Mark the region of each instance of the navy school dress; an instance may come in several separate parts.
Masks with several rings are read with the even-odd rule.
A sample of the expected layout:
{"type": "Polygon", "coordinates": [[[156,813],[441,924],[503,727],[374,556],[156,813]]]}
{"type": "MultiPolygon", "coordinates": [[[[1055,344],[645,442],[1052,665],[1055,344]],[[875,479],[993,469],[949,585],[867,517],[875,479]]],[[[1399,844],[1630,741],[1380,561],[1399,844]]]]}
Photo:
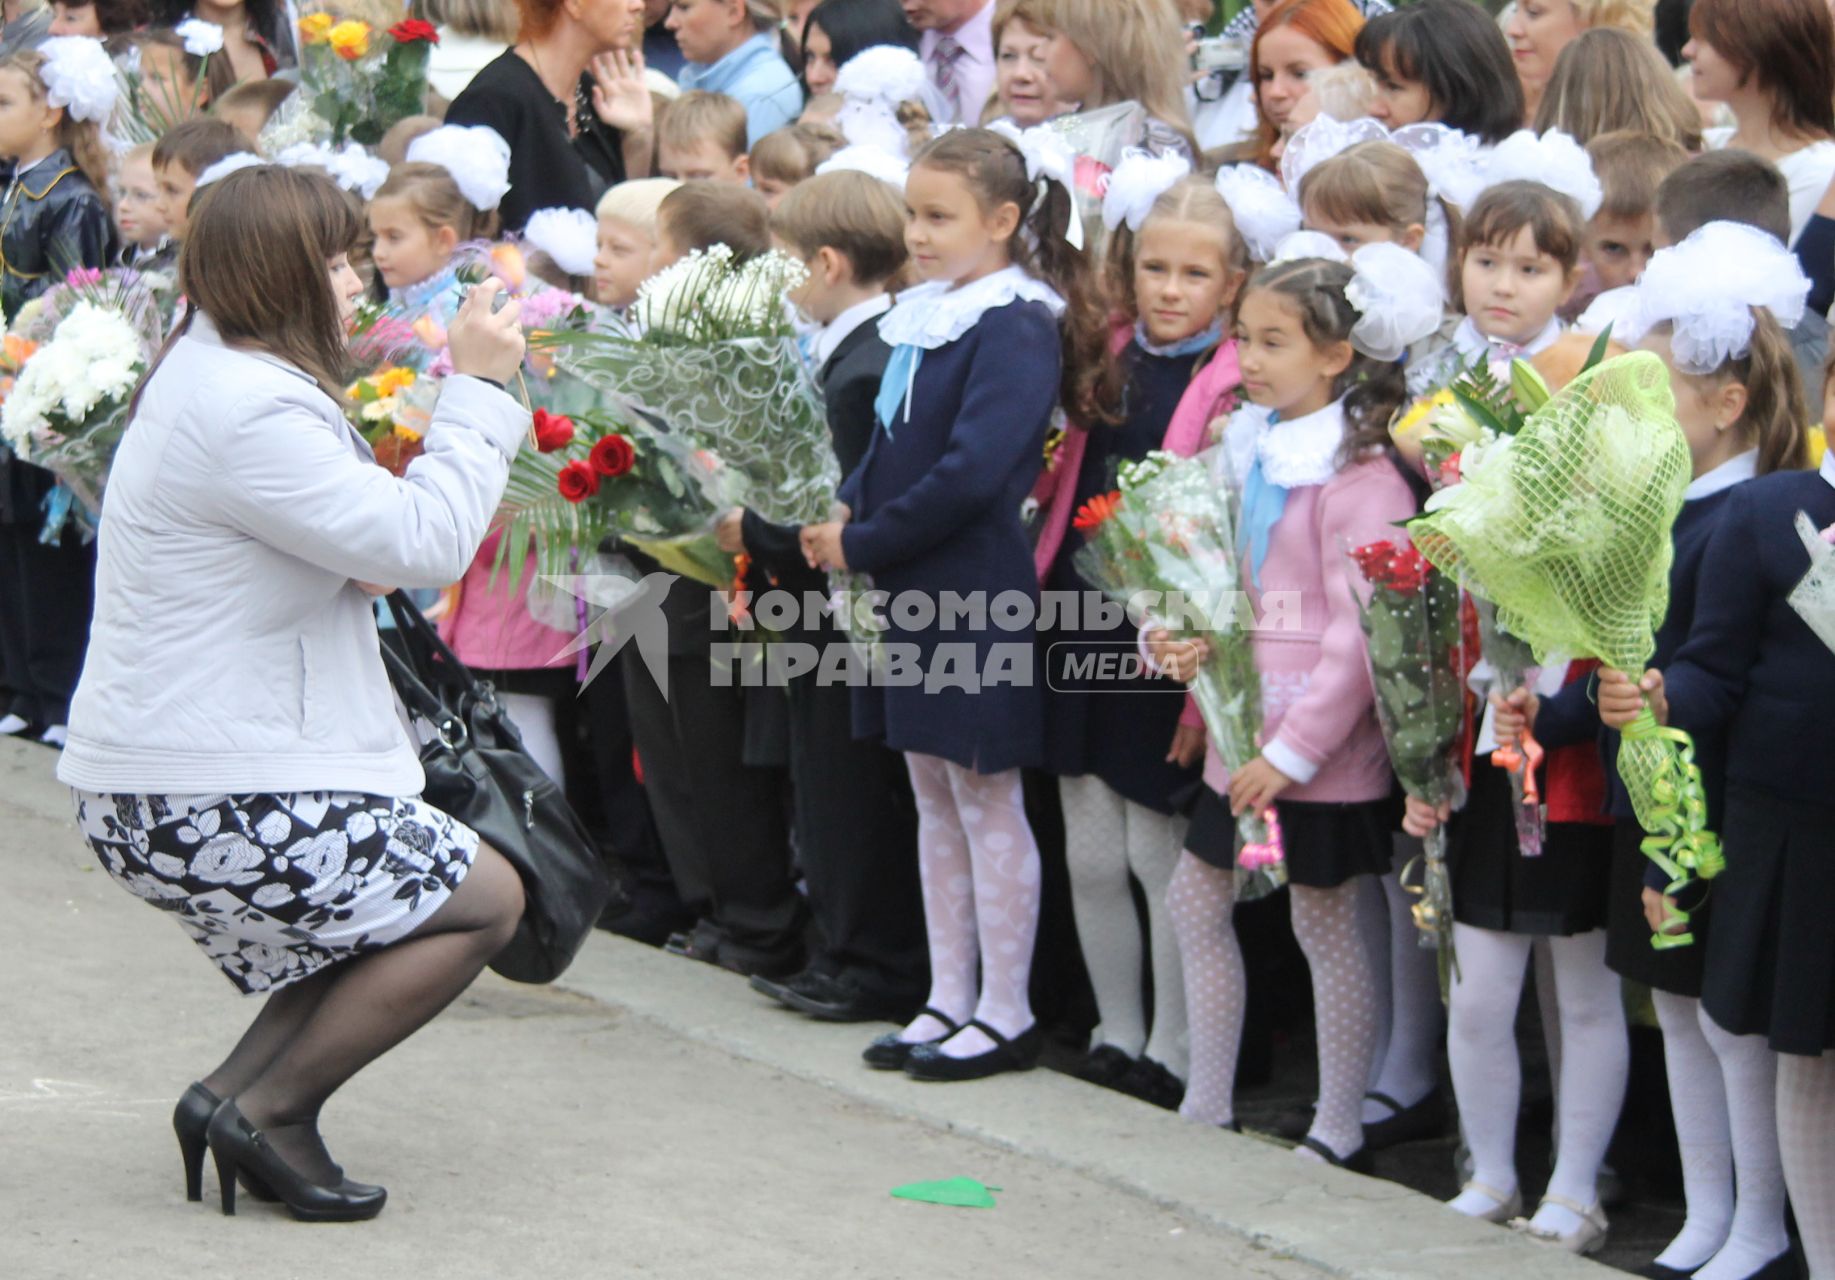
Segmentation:
{"type": "MultiPolygon", "coordinates": [[[[1696,941],[1691,946],[1659,950],[1651,945],[1651,931],[1643,911],[1641,891],[1645,888],[1665,889],[1669,878],[1640,851],[1644,835],[1616,766],[1620,734],[1601,728],[1608,792],[1608,810],[1616,819],[1608,917],[1607,967],[1626,978],[1678,996],[1700,997],[1706,941],[1711,925],[1711,894],[1690,896],[1704,900],[1682,902],[1690,912],[1689,928],[1696,941]]],[[[1669,583],[1669,605],[1649,667],[1665,670],[1687,638],[1694,622],[1700,573],[1707,546],[1733,491],[1732,487],[1685,502],[1671,535],[1674,550],[1669,583]]],[[[1694,734],[1695,759],[1704,779],[1710,828],[1718,832],[1725,813],[1725,734],[1718,729],[1694,734]]]]}
{"type": "Polygon", "coordinates": [[[1835,1048],[1835,935],[1828,918],[1835,897],[1835,756],[1828,750],[1828,727],[1835,722],[1835,657],[1786,600],[1810,563],[1793,525],[1796,512],[1804,511],[1819,530],[1835,522],[1835,460],[1825,460],[1822,473],[1780,472],[1753,480],[1732,490],[1702,559],[1693,627],[1665,675],[1671,723],[1697,736],[1725,728],[1726,799],[1722,829],[1727,868],[1711,885],[1715,916],[1704,957],[1703,1006],[1718,1024],[1736,1034],[1765,1035],[1775,1051],[1813,1055],[1835,1048]]]}
{"type": "MultiPolygon", "coordinates": [[[[842,538],[849,570],[870,574],[876,587],[893,597],[911,591],[940,604],[945,593],[978,594],[990,606],[1003,591],[1038,598],[1032,549],[1021,522],[1021,507],[1042,468],[1044,443],[1057,400],[1061,369],[1060,333],[1051,310],[1042,302],[1019,300],[987,310],[961,338],[924,352],[911,389],[909,416],[877,431],[860,466],[846,479],[839,495],[853,513],[842,538]]],[[[939,757],[984,775],[1043,763],[1042,704],[1033,655],[1036,628],[957,625],[945,631],[940,611],[928,626],[900,626],[898,610],[889,610],[888,653],[898,645],[931,680],[897,684],[890,678],[854,689],[854,736],[882,740],[892,749],[939,757]],[[993,663],[1013,660],[997,680],[983,680],[993,663]]]]}
{"type": "MultiPolygon", "coordinates": [[[[1094,775],[1125,799],[1163,813],[1174,813],[1199,777],[1198,767],[1183,768],[1165,761],[1187,697],[1185,686],[1161,677],[1142,674],[1126,680],[1079,678],[1076,659],[1091,655],[1134,655],[1137,637],[1131,622],[1107,631],[1085,625],[1081,614],[1084,593],[1093,591],[1072,562],[1085,541],[1075,529],[1068,533],[1045,579],[1046,591],[1076,594],[1079,602],[1078,627],[1055,626],[1039,633],[1040,667],[1045,687],[1045,768],[1059,777],[1094,775]]],[[[1091,429],[1074,487],[1075,507],[1114,488],[1117,466],[1160,448],[1169,422],[1187,388],[1201,353],[1162,355],[1148,353],[1135,341],[1125,351],[1129,376],[1121,423],[1091,429]]]]}

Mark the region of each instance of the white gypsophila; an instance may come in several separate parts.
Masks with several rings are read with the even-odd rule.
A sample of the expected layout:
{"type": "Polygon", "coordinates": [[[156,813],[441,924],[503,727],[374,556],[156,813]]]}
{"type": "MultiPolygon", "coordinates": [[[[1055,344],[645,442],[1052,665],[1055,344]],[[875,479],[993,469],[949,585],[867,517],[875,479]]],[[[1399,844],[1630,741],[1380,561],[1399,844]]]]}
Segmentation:
{"type": "Polygon", "coordinates": [[[787,292],[801,285],[808,277],[803,265],[783,254],[772,251],[751,260],[719,282],[704,303],[715,323],[727,332],[763,333],[773,328],[782,315],[787,292]]]}
{"type": "Polygon", "coordinates": [[[182,40],[187,54],[198,57],[207,57],[222,50],[224,46],[224,29],[220,25],[193,17],[179,23],[173,30],[182,40]]]}
{"type": "Polygon", "coordinates": [[[708,249],[694,251],[642,284],[634,307],[635,321],[641,332],[651,335],[668,335],[692,341],[699,340],[705,331],[702,321],[702,300],[731,269],[733,254],[729,246],[717,244],[708,249]]]}
{"type": "Polygon", "coordinates": [[[51,339],[28,360],[0,411],[0,431],[15,448],[50,429],[54,413],[70,426],[81,424],[102,402],[127,396],[137,381],[143,368],[142,344],[132,324],[119,313],[90,302],[80,302],[58,326],[51,339]]]}

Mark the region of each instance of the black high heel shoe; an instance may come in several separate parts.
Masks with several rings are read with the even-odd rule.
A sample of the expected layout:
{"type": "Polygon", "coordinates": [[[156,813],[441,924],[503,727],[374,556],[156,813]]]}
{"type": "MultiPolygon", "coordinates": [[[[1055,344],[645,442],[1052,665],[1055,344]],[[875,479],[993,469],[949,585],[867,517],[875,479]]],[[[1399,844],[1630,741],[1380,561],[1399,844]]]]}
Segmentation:
{"type": "MultiPolygon", "coordinates": [[[[173,1125],[180,1147],[185,1170],[187,1199],[193,1202],[201,1202],[203,1164],[207,1143],[206,1133],[210,1119],[222,1101],[200,1083],[193,1083],[179,1101],[173,1115],[173,1125]]],[[[273,1203],[275,1196],[255,1175],[244,1172],[243,1186],[256,1200],[273,1203]]]]}
{"type": "Polygon", "coordinates": [[[217,1108],[207,1129],[207,1140],[218,1170],[224,1215],[234,1215],[237,1175],[257,1177],[298,1220],[313,1222],[363,1221],[378,1215],[386,1201],[386,1189],[343,1181],[333,1188],[309,1180],[292,1168],[242,1114],[234,1101],[226,1101],[217,1108]]]}

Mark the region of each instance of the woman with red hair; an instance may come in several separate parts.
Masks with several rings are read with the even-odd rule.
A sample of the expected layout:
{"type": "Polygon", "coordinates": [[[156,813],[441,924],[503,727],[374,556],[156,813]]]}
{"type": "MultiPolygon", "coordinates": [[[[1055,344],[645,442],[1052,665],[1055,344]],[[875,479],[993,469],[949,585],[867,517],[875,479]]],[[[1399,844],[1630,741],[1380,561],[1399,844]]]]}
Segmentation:
{"type": "Polygon", "coordinates": [[[1263,16],[1251,49],[1249,74],[1259,119],[1258,129],[1249,144],[1253,163],[1274,171],[1279,145],[1291,117],[1308,93],[1307,79],[1311,74],[1353,58],[1357,36],[1365,20],[1350,0],[1283,0],[1263,16]]]}

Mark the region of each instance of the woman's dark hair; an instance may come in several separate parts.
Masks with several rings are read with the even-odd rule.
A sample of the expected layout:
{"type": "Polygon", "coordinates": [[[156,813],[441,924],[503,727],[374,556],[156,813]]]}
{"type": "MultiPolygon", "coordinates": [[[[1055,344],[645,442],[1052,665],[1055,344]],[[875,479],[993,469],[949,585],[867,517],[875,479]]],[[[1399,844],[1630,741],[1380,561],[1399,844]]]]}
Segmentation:
{"type": "Polygon", "coordinates": [[[275,165],[260,165],[236,171],[201,190],[192,205],[190,229],[179,259],[180,284],[192,308],[209,316],[228,345],[256,348],[287,360],[310,375],[329,394],[339,398],[348,361],[346,332],[329,280],[326,264],[358,243],[363,228],[353,204],[333,181],[322,175],[275,165]]]}
{"type": "Polygon", "coordinates": [[[1028,178],[1027,163],[1018,146],[1004,135],[983,129],[957,129],[933,140],[915,155],[911,165],[960,175],[985,213],[1012,203],[1020,212],[1020,228],[1007,244],[1010,261],[1056,289],[1068,305],[1063,321],[1062,405],[1075,421],[1087,426],[1113,419],[1116,407],[1099,390],[1106,352],[1107,333],[1099,291],[1087,254],[1070,244],[1067,236],[1073,211],[1071,194],[1061,185],[1047,180],[1041,187],[1028,178]]]}
{"type": "Polygon", "coordinates": [[[1492,146],[1522,127],[1527,106],[1509,47],[1494,19],[1470,0],[1422,0],[1371,19],[1356,36],[1355,57],[1370,72],[1422,84],[1427,90],[1437,122],[1462,131],[1492,146]]]}
{"type": "Polygon", "coordinates": [[[809,29],[819,26],[831,43],[833,63],[839,68],[862,50],[881,45],[892,45],[918,50],[920,39],[918,33],[910,24],[898,0],[824,0],[806,17],[798,66],[806,64],[809,29]]]}
{"type": "Polygon", "coordinates": [[[1826,0],[1696,0],[1689,17],[1691,35],[1713,47],[1739,74],[1742,85],[1754,80],[1772,100],[1772,126],[1797,135],[1835,136],[1835,25],[1826,0]]]}
{"type": "Polygon", "coordinates": [[[93,7],[102,38],[132,32],[148,25],[152,17],[152,11],[146,0],[65,0],[70,7],[93,7]]]}
{"type": "MultiPolygon", "coordinates": [[[[274,54],[281,55],[294,46],[293,34],[282,30],[285,20],[285,7],[281,0],[244,0],[249,24],[274,54]]],[[[173,27],[193,14],[193,0],[149,0],[155,27],[173,27]]]]}
{"type": "MultiPolygon", "coordinates": [[[[1352,331],[1362,316],[1345,295],[1355,273],[1349,264],[1316,258],[1282,262],[1266,266],[1251,279],[1244,296],[1263,290],[1281,296],[1297,311],[1305,336],[1318,349],[1350,341],[1352,331]]],[[[1391,420],[1408,398],[1403,362],[1380,362],[1358,351],[1333,385],[1333,396],[1343,399],[1346,428],[1339,455],[1340,466],[1351,466],[1389,444],[1391,420]]]]}

